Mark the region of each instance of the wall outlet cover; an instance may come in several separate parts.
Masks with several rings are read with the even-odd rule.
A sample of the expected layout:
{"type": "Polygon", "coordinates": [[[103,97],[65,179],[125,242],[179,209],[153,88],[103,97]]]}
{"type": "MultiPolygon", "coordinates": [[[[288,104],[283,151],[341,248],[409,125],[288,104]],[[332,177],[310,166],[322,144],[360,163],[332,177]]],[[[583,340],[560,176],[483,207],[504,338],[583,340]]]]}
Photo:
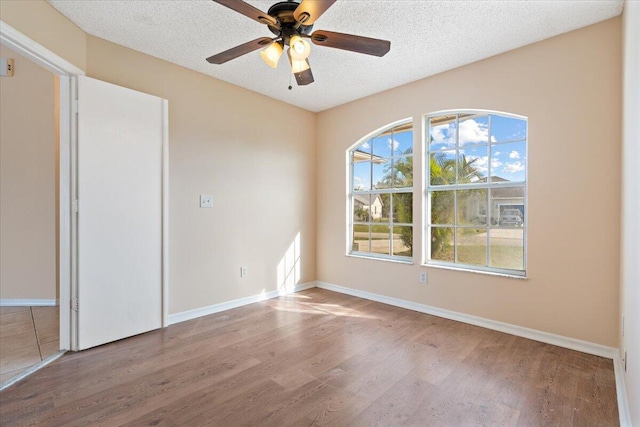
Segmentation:
{"type": "Polygon", "coordinates": [[[213,206],[213,199],[212,195],[207,195],[201,194],[200,197],[200,207],[203,208],[212,208],[213,206]]]}

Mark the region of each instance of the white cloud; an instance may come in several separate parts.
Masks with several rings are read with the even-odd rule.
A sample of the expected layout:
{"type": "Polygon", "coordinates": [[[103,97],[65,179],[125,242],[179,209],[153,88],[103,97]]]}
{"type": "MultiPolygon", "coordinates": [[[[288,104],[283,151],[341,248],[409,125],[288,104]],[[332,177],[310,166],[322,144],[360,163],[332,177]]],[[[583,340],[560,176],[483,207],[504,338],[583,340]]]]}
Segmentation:
{"type": "Polygon", "coordinates": [[[479,123],[472,119],[467,119],[459,124],[459,136],[460,144],[480,142],[486,142],[488,139],[488,125],[483,123],[479,123]]]}
{"type": "Polygon", "coordinates": [[[518,151],[514,150],[509,154],[509,157],[512,159],[519,159],[520,157],[520,155],[518,151]]]}
{"type": "Polygon", "coordinates": [[[524,163],[520,161],[515,161],[517,162],[511,162],[507,163],[505,167],[501,170],[506,173],[511,173],[511,174],[524,171],[525,167],[524,163]]]}
{"type": "Polygon", "coordinates": [[[498,156],[502,154],[501,152],[497,151],[493,153],[494,156],[498,156]]]}
{"type": "MultiPolygon", "coordinates": [[[[486,175],[488,172],[488,156],[467,156],[467,161],[469,162],[473,161],[472,166],[476,168],[476,170],[482,174],[486,175]]],[[[494,170],[501,166],[503,163],[498,160],[497,158],[493,158],[491,162],[491,166],[494,170]]]]}
{"type": "Polygon", "coordinates": [[[431,128],[431,144],[446,144],[446,146],[451,147],[455,145],[455,127],[452,123],[448,125],[443,125],[435,126],[431,128]]]}
{"type": "Polygon", "coordinates": [[[400,144],[398,141],[392,138],[389,138],[388,141],[388,145],[390,149],[394,152],[397,150],[400,144]]]}
{"type": "Polygon", "coordinates": [[[370,146],[369,142],[364,142],[366,143],[363,143],[360,147],[364,149],[369,149],[370,147],[370,146]]]}

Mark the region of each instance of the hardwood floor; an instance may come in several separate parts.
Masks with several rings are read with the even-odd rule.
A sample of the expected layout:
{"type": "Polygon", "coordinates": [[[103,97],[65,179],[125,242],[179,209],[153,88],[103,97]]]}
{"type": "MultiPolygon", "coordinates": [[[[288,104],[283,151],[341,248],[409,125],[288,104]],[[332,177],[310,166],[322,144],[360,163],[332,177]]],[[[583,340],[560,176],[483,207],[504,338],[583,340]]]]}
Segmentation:
{"type": "Polygon", "coordinates": [[[274,299],[182,323],[80,353],[70,353],[0,393],[0,422],[5,426],[54,425],[271,426],[306,425],[357,426],[572,426],[618,426],[618,414],[612,361],[593,356],[457,322],[315,288],[294,295],[274,299]]]}
{"type": "Polygon", "coordinates": [[[24,307],[0,307],[0,384],[20,374],[27,369],[59,351],[59,307],[24,307]]]}

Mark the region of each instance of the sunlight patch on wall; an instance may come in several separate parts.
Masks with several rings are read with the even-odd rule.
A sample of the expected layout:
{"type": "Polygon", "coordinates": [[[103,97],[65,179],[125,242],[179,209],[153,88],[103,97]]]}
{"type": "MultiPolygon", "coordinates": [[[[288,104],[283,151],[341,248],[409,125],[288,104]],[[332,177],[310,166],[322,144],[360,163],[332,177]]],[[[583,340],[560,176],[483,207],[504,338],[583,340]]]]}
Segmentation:
{"type": "Polygon", "coordinates": [[[300,261],[301,259],[300,232],[298,232],[280,261],[277,268],[277,282],[280,295],[286,295],[294,292],[295,286],[299,283],[301,275],[300,261]]]}

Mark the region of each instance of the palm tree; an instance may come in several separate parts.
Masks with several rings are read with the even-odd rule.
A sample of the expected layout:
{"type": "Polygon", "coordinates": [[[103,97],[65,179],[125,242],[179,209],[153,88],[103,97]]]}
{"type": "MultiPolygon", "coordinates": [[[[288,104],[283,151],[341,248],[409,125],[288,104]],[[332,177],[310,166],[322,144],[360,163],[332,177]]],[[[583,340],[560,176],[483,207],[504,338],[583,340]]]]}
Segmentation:
{"type": "MultiPolygon", "coordinates": [[[[430,184],[434,186],[456,184],[456,158],[447,157],[444,153],[432,153],[429,160],[430,184]]],[[[434,224],[454,224],[454,191],[430,191],[431,199],[431,222],[434,224]]],[[[435,258],[442,259],[443,253],[450,250],[450,243],[452,239],[453,228],[449,227],[433,227],[431,238],[431,253],[435,258]]],[[[458,164],[458,184],[474,182],[474,178],[478,179],[482,178],[482,173],[474,166],[478,159],[468,160],[466,156],[462,155],[458,164]]]]}

